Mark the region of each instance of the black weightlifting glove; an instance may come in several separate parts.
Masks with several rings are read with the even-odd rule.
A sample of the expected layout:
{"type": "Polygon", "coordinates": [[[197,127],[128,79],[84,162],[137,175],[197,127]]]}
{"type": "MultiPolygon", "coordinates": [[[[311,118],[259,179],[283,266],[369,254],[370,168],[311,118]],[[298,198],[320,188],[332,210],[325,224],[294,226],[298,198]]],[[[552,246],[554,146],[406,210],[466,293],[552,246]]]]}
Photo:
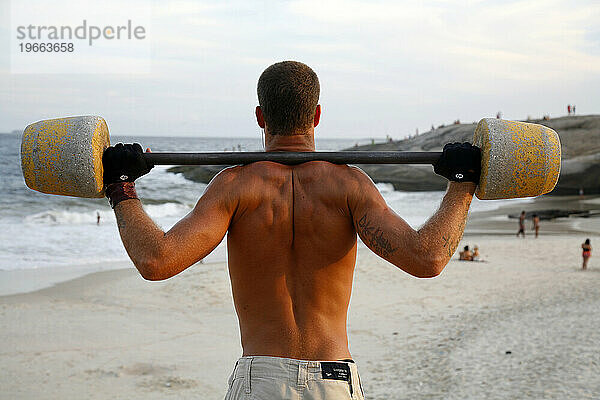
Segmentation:
{"type": "Polygon", "coordinates": [[[118,143],[117,145],[109,147],[104,151],[102,159],[104,171],[103,179],[105,187],[113,183],[132,182],[139,177],[148,173],[154,166],[144,160],[143,151],[139,143],[127,144],[118,143]]]}
{"type": "Polygon", "coordinates": [[[434,165],[434,172],[446,178],[451,181],[460,182],[470,182],[479,183],[481,168],[481,152],[480,148],[467,142],[461,144],[459,142],[446,144],[443,149],[443,153],[439,160],[434,165]]]}

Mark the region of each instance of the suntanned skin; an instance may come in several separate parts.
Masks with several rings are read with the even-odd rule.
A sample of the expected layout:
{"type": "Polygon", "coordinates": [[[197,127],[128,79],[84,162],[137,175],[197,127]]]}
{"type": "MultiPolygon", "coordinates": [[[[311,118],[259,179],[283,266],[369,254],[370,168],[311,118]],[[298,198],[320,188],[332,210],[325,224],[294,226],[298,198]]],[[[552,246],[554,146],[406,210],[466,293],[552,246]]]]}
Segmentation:
{"type": "MultiPolygon", "coordinates": [[[[357,234],[370,249],[399,268],[416,277],[434,277],[442,271],[461,240],[469,207],[475,188],[473,183],[450,183],[439,210],[418,230],[414,230],[388,207],[371,180],[358,168],[321,162],[310,162],[294,166],[288,166],[270,162],[259,162],[248,165],[228,168],[213,179],[193,210],[166,233],[154,224],[144,211],[139,200],[125,200],[115,207],[120,234],[126,250],[143,277],[150,280],[160,280],[172,277],[209,254],[227,234],[228,261],[235,306],[239,320],[244,355],[277,356],[308,360],[332,360],[349,358],[346,321],[356,258],[357,234]]],[[[314,127],[319,123],[320,109],[318,105],[313,126],[293,136],[272,136],[265,125],[261,110],[257,107],[257,121],[265,131],[266,151],[314,151],[314,127]]]]}
{"type": "MultiPolygon", "coordinates": [[[[583,261],[582,268],[583,270],[587,269],[587,264],[591,254],[585,255],[585,252],[583,256],[583,261]]],[[[589,244],[586,244],[585,241],[582,245],[582,247],[583,251],[587,251],[591,252],[592,248],[593,247],[589,244]]]]}
{"type": "Polygon", "coordinates": [[[533,228],[535,232],[535,238],[538,238],[539,232],[539,221],[540,223],[539,215],[538,217],[537,215],[532,218],[533,228]]]}

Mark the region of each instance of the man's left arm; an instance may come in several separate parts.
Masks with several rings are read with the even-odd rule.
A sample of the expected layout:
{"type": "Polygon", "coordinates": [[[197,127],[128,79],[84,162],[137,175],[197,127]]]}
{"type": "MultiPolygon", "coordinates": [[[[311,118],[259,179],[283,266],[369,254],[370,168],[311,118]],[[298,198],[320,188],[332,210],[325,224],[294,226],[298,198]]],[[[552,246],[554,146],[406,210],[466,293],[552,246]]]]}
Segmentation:
{"type": "Polygon", "coordinates": [[[136,199],[125,200],[116,205],[114,209],[121,238],[124,246],[130,258],[143,277],[148,280],[163,280],[172,277],[205,257],[221,242],[227,231],[232,216],[235,211],[236,203],[229,197],[231,192],[227,187],[227,181],[231,179],[230,173],[225,172],[215,177],[192,211],[169,230],[165,232],[156,225],[143,209],[140,201],[136,199]]]}
{"type": "Polygon", "coordinates": [[[158,227],[145,212],[135,192],[133,181],[148,172],[153,167],[145,162],[141,148],[138,144],[128,145],[118,144],[105,150],[103,158],[106,191],[116,216],[120,235],[126,251],[134,264],[144,278],[150,280],[161,280],[170,278],[205,257],[222,241],[237,206],[233,182],[236,174],[230,169],[223,171],[213,179],[193,210],[167,232],[158,227]]]}

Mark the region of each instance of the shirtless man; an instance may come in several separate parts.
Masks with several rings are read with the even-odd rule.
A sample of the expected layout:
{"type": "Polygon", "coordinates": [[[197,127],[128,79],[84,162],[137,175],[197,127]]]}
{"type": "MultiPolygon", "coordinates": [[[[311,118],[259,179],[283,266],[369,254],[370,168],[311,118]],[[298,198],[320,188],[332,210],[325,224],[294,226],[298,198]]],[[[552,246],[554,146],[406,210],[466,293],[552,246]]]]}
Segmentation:
{"type": "MultiPolygon", "coordinates": [[[[243,352],[229,380],[228,399],[256,398],[265,399],[362,399],[363,395],[356,367],[349,352],[346,321],[357,251],[357,234],[372,251],[413,276],[424,278],[437,276],[449,261],[461,240],[468,211],[480,172],[480,150],[474,146],[455,143],[445,147],[443,156],[435,166],[436,172],[459,182],[450,182],[439,209],[419,230],[415,230],[389,208],[369,177],[356,167],[317,161],[291,166],[270,162],[261,162],[225,169],[213,179],[193,210],[166,233],[153,223],[136,197],[133,180],[152,169],[140,155],[143,149],[137,144],[111,147],[104,154],[106,192],[114,209],[122,241],[131,259],[146,280],[163,280],[174,276],[208,255],[227,236],[228,264],[235,307],[238,315],[243,352]]],[[[318,77],[308,66],[297,62],[281,62],[268,67],[259,78],[256,117],[259,126],[264,129],[266,151],[315,151],[314,130],[321,117],[318,77]]]]}
{"type": "Polygon", "coordinates": [[[540,225],[539,226],[540,220],[540,219],[538,215],[537,214],[533,214],[532,219],[532,227],[535,232],[535,238],[538,238],[540,225]]]}

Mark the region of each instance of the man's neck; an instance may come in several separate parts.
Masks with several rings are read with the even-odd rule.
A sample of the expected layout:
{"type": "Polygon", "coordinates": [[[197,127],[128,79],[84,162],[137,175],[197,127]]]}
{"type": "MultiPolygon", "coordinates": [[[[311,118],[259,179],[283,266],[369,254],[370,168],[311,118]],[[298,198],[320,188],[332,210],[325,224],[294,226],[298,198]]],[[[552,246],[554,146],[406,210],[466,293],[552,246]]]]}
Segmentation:
{"type": "Polygon", "coordinates": [[[315,151],[314,135],[314,131],[312,132],[307,132],[304,134],[298,134],[286,136],[282,135],[271,135],[265,132],[265,151],[270,152],[284,151],[295,152],[304,152],[315,151]]]}

